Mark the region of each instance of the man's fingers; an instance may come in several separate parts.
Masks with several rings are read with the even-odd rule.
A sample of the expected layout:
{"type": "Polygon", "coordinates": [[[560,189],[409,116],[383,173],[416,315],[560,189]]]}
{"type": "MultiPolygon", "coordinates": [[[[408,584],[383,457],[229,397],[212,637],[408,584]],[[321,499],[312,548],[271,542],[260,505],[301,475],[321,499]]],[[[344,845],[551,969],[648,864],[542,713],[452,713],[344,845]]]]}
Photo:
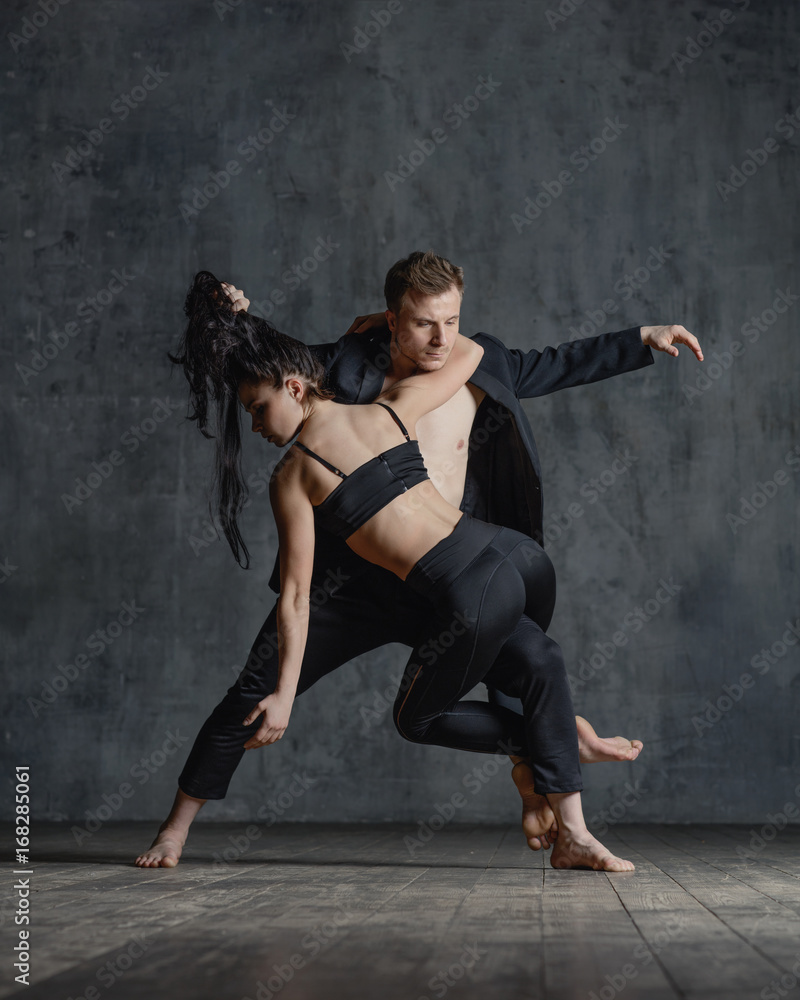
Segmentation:
{"type": "Polygon", "coordinates": [[[703,354],[702,349],[697,338],[687,331],[685,342],[692,350],[699,360],[703,360],[703,354]]]}
{"type": "Polygon", "coordinates": [[[244,296],[243,290],[237,288],[229,282],[221,282],[222,287],[231,303],[231,307],[233,312],[242,311],[246,311],[251,301],[244,296]]]}
{"type": "Polygon", "coordinates": [[[362,332],[361,328],[368,317],[358,316],[353,322],[344,335],[347,335],[356,332],[362,332]]]}
{"type": "Polygon", "coordinates": [[[704,360],[702,349],[697,338],[682,325],[675,324],[666,326],[653,328],[651,335],[650,345],[677,358],[680,352],[675,345],[681,343],[690,348],[699,361],[704,360]]]}
{"type": "Polygon", "coordinates": [[[353,322],[345,335],[353,333],[364,333],[370,330],[381,327],[386,325],[386,318],[384,313],[375,313],[364,316],[358,316],[353,322]]]}
{"type": "Polygon", "coordinates": [[[703,352],[698,340],[694,335],[683,327],[678,327],[674,339],[683,343],[693,351],[699,360],[703,360],[703,352]]]}

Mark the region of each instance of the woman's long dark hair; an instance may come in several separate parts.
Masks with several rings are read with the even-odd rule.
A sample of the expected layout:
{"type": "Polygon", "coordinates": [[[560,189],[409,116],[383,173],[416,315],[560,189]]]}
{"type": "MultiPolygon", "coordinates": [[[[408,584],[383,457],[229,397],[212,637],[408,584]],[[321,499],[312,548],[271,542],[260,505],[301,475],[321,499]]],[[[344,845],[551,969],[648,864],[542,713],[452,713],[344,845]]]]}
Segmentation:
{"type": "Polygon", "coordinates": [[[241,467],[241,411],[238,393],[240,384],[265,382],[278,388],[288,376],[297,376],[306,383],[308,395],[329,399],[333,394],[323,387],[325,373],[322,365],[305,344],[278,331],[265,320],[242,311],[234,312],[221,283],[208,270],[196,273],[183,305],[188,321],[175,355],[168,354],[170,361],[182,367],[189,385],[189,419],[194,420],[203,435],[216,441],[211,512],[215,501],[223,532],[239,565],[249,568],[249,553],[238,526],[238,518],[249,495],[241,467]],[[212,404],[215,410],[216,436],[208,432],[209,410],[212,404]]]}

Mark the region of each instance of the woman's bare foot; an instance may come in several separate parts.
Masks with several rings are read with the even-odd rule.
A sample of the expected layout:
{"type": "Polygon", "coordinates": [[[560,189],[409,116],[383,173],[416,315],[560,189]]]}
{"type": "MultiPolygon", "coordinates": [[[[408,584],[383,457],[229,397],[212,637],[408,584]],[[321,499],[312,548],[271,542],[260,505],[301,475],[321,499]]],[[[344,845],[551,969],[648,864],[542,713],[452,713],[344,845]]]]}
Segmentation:
{"type": "Polygon", "coordinates": [[[529,847],[535,851],[549,848],[556,838],[558,831],[553,811],[545,797],[535,792],[533,774],[529,765],[524,759],[511,758],[517,761],[512,769],[512,777],[522,800],[522,827],[529,847]]]}
{"type": "Polygon", "coordinates": [[[635,867],[632,862],[616,857],[597,840],[588,833],[577,837],[562,829],[553,847],[550,861],[552,868],[563,869],[585,868],[613,872],[634,871],[635,867]]]}
{"type": "Polygon", "coordinates": [[[189,796],[179,788],[169,815],[159,828],[158,835],[148,850],[136,858],[135,865],[139,867],[175,867],[178,863],[192,822],[206,800],[189,796]]]}
{"type": "Polygon", "coordinates": [[[580,716],[576,716],[580,763],[632,760],[636,759],[643,748],[643,743],[638,740],[628,740],[623,737],[603,738],[599,737],[589,722],[580,716]]]}
{"type": "Polygon", "coordinates": [[[171,868],[177,866],[186,838],[172,828],[162,826],[156,838],[150,848],[143,854],[136,858],[135,865],[139,867],[164,867],[171,868]]]}

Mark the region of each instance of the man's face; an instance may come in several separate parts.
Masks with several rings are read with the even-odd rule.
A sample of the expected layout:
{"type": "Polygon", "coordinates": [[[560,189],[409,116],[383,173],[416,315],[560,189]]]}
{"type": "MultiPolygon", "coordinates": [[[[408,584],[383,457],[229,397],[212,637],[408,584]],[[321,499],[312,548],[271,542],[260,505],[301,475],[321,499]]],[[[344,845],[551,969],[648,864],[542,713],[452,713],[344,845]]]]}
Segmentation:
{"type": "Polygon", "coordinates": [[[399,314],[387,309],[386,315],[393,342],[400,354],[413,363],[420,372],[435,371],[446,363],[459,331],[459,318],[462,295],[454,285],[449,290],[439,295],[426,295],[411,291],[406,292],[399,314]]]}

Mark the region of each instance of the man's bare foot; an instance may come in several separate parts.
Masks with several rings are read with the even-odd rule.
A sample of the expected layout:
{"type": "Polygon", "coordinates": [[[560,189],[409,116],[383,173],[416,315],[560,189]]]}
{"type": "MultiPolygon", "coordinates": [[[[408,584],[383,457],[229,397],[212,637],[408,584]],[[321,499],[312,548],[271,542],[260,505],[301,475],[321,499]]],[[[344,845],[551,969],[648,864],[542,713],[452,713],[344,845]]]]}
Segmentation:
{"type": "Polygon", "coordinates": [[[522,827],[529,847],[535,851],[549,848],[556,838],[558,830],[553,811],[545,797],[535,792],[533,773],[528,763],[523,759],[511,758],[517,761],[512,769],[512,777],[522,800],[522,827]]]}
{"type": "Polygon", "coordinates": [[[587,832],[577,837],[562,829],[553,847],[551,858],[551,867],[559,869],[589,868],[595,870],[615,872],[635,871],[634,863],[614,856],[597,840],[587,832]]]}
{"type": "Polygon", "coordinates": [[[136,858],[135,865],[139,867],[162,867],[171,868],[177,865],[182,852],[182,848],[185,842],[185,837],[173,829],[162,827],[150,848],[143,854],[136,858]]]}
{"type": "Polygon", "coordinates": [[[643,748],[643,743],[638,740],[628,740],[623,737],[603,738],[599,737],[589,722],[580,716],[576,716],[579,750],[579,756],[581,763],[585,763],[632,760],[636,759],[643,748]]]}

